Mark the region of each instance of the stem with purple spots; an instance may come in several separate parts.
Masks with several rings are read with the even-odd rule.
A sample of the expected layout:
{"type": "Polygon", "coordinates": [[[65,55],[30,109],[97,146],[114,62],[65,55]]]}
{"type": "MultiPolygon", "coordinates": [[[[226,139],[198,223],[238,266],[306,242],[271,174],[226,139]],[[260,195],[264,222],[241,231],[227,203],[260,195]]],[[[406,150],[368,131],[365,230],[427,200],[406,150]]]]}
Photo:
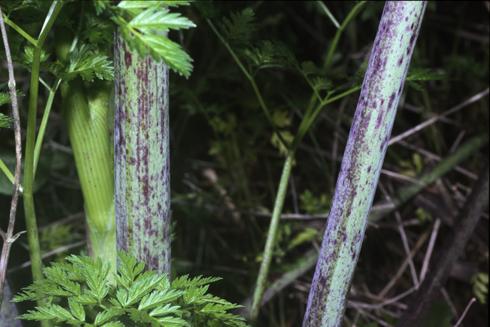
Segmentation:
{"type": "Polygon", "coordinates": [[[168,68],[163,61],[157,61],[149,56],[142,56],[129,48],[119,33],[116,33],[115,46],[115,124],[114,133],[115,155],[115,199],[118,249],[127,251],[145,264],[150,269],[163,273],[170,274],[171,247],[170,232],[170,176],[169,167],[168,68]]]}
{"type": "Polygon", "coordinates": [[[426,5],[426,1],[388,1],[385,5],[365,76],[343,159],[342,164],[318,262],[310,291],[303,327],[338,327],[342,324],[346,298],[359,255],[366,227],[368,214],[371,208],[397,109],[412,54],[422,21],[426,5]]]}

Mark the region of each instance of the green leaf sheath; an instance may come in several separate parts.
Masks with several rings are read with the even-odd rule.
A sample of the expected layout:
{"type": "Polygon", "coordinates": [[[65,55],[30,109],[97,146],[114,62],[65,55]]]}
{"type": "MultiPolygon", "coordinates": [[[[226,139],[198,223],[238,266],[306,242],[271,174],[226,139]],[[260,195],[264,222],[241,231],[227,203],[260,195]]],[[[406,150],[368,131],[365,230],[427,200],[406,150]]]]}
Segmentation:
{"type": "Polygon", "coordinates": [[[116,102],[114,135],[115,151],[115,169],[117,240],[118,248],[127,251],[146,264],[150,269],[165,273],[170,273],[171,244],[170,235],[170,178],[169,165],[168,68],[162,61],[158,62],[150,56],[142,56],[128,47],[121,35],[117,33],[115,48],[115,98],[116,102]]]}
{"type": "Polygon", "coordinates": [[[84,200],[85,211],[87,219],[88,235],[91,253],[96,257],[100,257],[109,262],[115,267],[116,259],[116,238],[114,204],[114,183],[112,138],[110,134],[113,114],[110,109],[110,85],[101,83],[94,84],[92,88],[87,90],[78,78],[64,85],[62,91],[64,112],[84,200]]]}
{"type": "Polygon", "coordinates": [[[412,54],[426,7],[426,2],[388,1],[385,6],[365,76],[342,163],[331,211],[329,217],[320,254],[310,292],[303,327],[327,327],[341,326],[344,312],[346,296],[348,292],[360,251],[367,223],[367,218],[371,207],[403,87],[412,54]]]}

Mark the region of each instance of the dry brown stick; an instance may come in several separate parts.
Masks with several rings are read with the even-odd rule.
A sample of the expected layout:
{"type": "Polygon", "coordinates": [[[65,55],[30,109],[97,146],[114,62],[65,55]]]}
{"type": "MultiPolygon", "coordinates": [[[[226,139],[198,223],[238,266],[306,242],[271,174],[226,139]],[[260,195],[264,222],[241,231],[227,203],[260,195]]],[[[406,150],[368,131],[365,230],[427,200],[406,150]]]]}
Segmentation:
{"type": "Polygon", "coordinates": [[[489,90],[488,88],[484,90],[466,100],[443,113],[437,115],[402,133],[390,139],[388,143],[390,145],[394,144],[422,130],[440,120],[443,118],[455,113],[459,111],[480,100],[489,94],[489,90]]]}
{"type": "Polygon", "coordinates": [[[424,258],[419,279],[422,283],[425,278],[428,271],[429,265],[430,263],[437,238],[441,223],[441,219],[437,219],[434,225],[430,240],[427,249],[426,254],[424,258]]]}
{"type": "Polygon", "coordinates": [[[420,237],[412,249],[410,254],[403,262],[391,280],[387,284],[383,289],[383,290],[376,296],[383,299],[396,284],[399,280],[405,271],[408,266],[410,259],[414,259],[413,258],[421,248],[429,236],[428,231],[420,237]]]}
{"type": "Polygon", "coordinates": [[[488,207],[489,197],[489,169],[488,158],[472,191],[460,213],[451,235],[446,239],[443,245],[442,250],[435,263],[431,272],[424,281],[419,289],[410,302],[409,307],[400,320],[397,327],[408,327],[419,326],[426,312],[430,307],[435,297],[440,289],[445,283],[448,277],[451,267],[463,252],[465,247],[478,223],[483,211],[488,207]]]}
{"type": "Polygon", "coordinates": [[[8,260],[12,243],[17,239],[20,233],[14,235],[14,231],[17,205],[19,196],[19,189],[20,187],[22,151],[20,122],[18,106],[17,100],[16,85],[13,66],[7,34],[3,17],[3,13],[0,7],[0,26],[5,52],[7,62],[8,74],[9,78],[8,82],[12,111],[15,139],[16,164],[13,194],[11,203],[8,226],[6,234],[2,229],[1,234],[3,238],[3,244],[0,259],[0,306],[3,299],[4,283],[5,283],[8,260]]]}
{"type": "MultiPolygon", "coordinates": [[[[411,275],[413,284],[416,289],[419,285],[419,280],[416,271],[415,265],[413,259],[410,254],[411,252],[410,246],[408,240],[408,238],[403,225],[403,221],[401,215],[398,210],[395,210],[395,215],[397,223],[397,228],[400,235],[404,250],[408,260],[411,275]]],[[[379,186],[385,197],[388,202],[392,202],[392,199],[388,192],[385,188],[381,182],[379,186]]]]}

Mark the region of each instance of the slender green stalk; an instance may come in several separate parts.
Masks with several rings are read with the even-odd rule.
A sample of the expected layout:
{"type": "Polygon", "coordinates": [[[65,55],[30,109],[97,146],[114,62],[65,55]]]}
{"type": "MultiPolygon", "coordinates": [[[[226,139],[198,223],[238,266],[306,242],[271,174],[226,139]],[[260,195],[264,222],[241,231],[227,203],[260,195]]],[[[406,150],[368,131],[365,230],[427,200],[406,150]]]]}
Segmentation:
{"type": "Polygon", "coordinates": [[[62,85],[63,108],[71,145],[73,152],[83,195],[88,232],[89,246],[91,255],[101,258],[110,263],[112,268],[116,268],[116,235],[114,205],[114,179],[112,141],[110,133],[113,115],[110,109],[110,85],[99,82],[92,85],[90,89],[86,89],[80,80],[75,80],[66,85],[62,85]]]}
{"type": "Polygon", "coordinates": [[[287,144],[282,135],[277,129],[273,121],[271,111],[268,107],[256,82],[253,76],[248,71],[238,56],[227,41],[224,38],[209,18],[207,21],[212,30],[218,38],[228,51],[237,65],[240,69],[249,82],[255,94],[261,108],[264,114],[274,130],[282,144],[287,148],[287,144]]]}
{"type": "Polygon", "coordinates": [[[280,181],[279,188],[277,192],[274,208],[264,251],[263,258],[261,263],[254,293],[252,307],[250,315],[252,321],[254,321],[258,316],[260,309],[270,267],[274,250],[276,236],[279,225],[280,218],[286,197],[288,184],[294,161],[294,153],[290,152],[285,161],[280,181]]]}
{"type": "MultiPolygon", "coordinates": [[[[418,194],[424,189],[448,173],[488,143],[488,135],[483,135],[471,139],[467,142],[459,147],[456,151],[443,159],[429,171],[417,176],[419,183],[400,188],[393,197],[392,202],[392,206],[386,209],[384,205],[380,205],[381,209],[377,210],[372,210],[368,219],[371,222],[376,222],[390,214],[394,210],[408,201],[409,199],[418,194]]],[[[312,250],[299,259],[292,265],[295,267],[280,277],[269,286],[265,292],[262,301],[262,306],[272,297],[285,287],[316,265],[318,256],[318,251],[312,250]]]]}
{"type": "Polygon", "coordinates": [[[34,281],[42,279],[42,274],[41,269],[42,265],[40,249],[37,226],[33,193],[34,173],[33,175],[35,137],[38,88],[40,57],[40,49],[34,49],[33,62],[31,69],[31,73],[30,90],[27,121],[26,138],[23,185],[24,189],[23,199],[25,214],[27,234],[28,239],[32,273],[34,281]]]}
{"type": "Polygon", "coordinates": [[[316,2],[318,5],[324,12],[331,21],[333,24],[337,29],[340,28],[340,25],[334,16],[329,9],[325,4],[323,1],[317,0],[316,2]]]}
{"type": "Polygon", "coordinates": [[[168,66],[162,61],[158,62],[149,56],[144,57],[129,48],[118,31],[115,42],[115,120],[114,133],[115,155],[115,198],[118,248],[128,251],[151,269],[170,275],[171,259],[170,200],[169,137],[168,66]]]}
{"type": "MultiPolygon", "coordinates": [[[[289,152],[285,160],[273,211],[273,215],[269,229],[263,256],[263,260],[260,267],[254,293],[252,307],[250,313],[250,319],[253,321],[257,319],[267,281],[268,273],[272,259],[272,255],[280,219],[285,199],[287,187],[291,173],[295,155],[296,148],[311,127],[322,110],[328,105],[353,93],[358,91],[360,87],[354,87],[332,97],[328,96],[322,99],[319,94],[312,86],[311,82],[306,75],[302,74],[307,82],[312,88],[314,93],[294,139],[291,146],[287,146],[280,133],[276,132],[276,128],[273,124],[274,131],[278,134],[282,143],[289,148],[289,152]],[[318,99],[318,105],[315,107],[314,99],[318,99]]],[[[269,109],[266,104],[258,86],[254,78],[245,67],[238,56],[229,44],[209,19],[208,23],[215,34],[228,51],[237,65],[248,80],[267,119],[272,123],[269,109]]],[[[342,29],[337,32],[337,38],[340,38],[343,30],[355,16],[362,6],[363,3],[356,5],[342,24],[342,29]]],[[[335,46],[331,46],[330,49],[335,48],[335,46]]]]}
{"type": "Polygon", "coordinates": [[[341,36],[346,28],[349,24],[360,12],[362,8],[366,3],[366,1],[361,1],[355,5],[344,20],[338,29],[329,47],[324,64],[324,68],[328,69],[330,68],[337,46],[341,36]]]}
{"type": "MultiPolygon", "coordinates": [[[[339,41],[344,32],[347,27],[355,17],[359,14],[366,3],[366,1],[360,1],[351,9],[336,32],[332,41],[330,42],[323,66],[324,69],[329,70],[339,41]]],[[[311,97],[306,111],[309,114],[314,107],[316,102],[317,101],[321,102],[316,91],[314,89],[314,93],[311,97]]],[[[308,76],[304,76],[307,80],[308,80],[308,76]]],[[[325,101],[328,99],[328,95],[326,99],[322,100],[325,101]]],[[[311,87],[311,82],[307,81],[310,85],[311,87]]],[[[318,107],[321,108],[321,106],[318,107]]]]}
{"type": "Polygon", "coordinates": [[[33,60],[31,68],[31,73],[27,123],[25,153],[23,187],[24,188],[23,197],[27,232],[33,279],[38,280],[42,279],[42,264],[34,201],[33,193],[34,177],[34,157],[36,130],[37,108],[41,50],[45,40],[60,11],[63,4],[61,1],[54,1],[49,11],[37,41],[33,53],[33,60]]]}
{"type": "Polygon", "coordinates": [[[0,157],[0,169],[12,184],[14,184],[14,176],[13,174],[3,160],[0,157]]]}
{"type": "Polygon", "coordinates": [[[20,35],[23,37],[30,43],[35,47],[37,47],[38,43],[38,41],[36,40],[26,32],[19,26],[12,21],[5,15],[3,17],[6,24],[10,26],[12,28],[20,35]]]}
{"type": "Polygon", "coordinates": [[[55,83],[54,87],[49,88],[49,93],[43,114],[37,137],[36,138],[34,154],[34,178],[35,178],[41,150],[46,129],[49,118],[56,93],[60,85],[62,80],[58,79],[55,83]]]}
{"type": "Polygon", "coordinates": [[[378,181],[400,98],[427,2],[387,1],[385,6],[366,72],[343,160],[318,262],[310,291],[303,327],[339,327],[342,323],[346,298],[360,252],[368,218],[378,181]]]}

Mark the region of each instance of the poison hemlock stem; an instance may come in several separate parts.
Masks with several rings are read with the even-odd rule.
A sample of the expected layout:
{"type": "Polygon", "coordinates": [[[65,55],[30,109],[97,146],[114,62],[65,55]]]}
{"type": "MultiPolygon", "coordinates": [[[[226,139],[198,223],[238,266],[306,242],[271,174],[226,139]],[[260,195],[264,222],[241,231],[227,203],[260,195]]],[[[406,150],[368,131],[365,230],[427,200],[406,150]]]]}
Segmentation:
{"type": "Polygon", "coordinates": [[[170,186],[169,153],[168,82],[169,75],[168,66],[162,61],[157,61],[148,55],[143,56],[129,48],[118,31],[115,40],[115,121],[114,132],[115,166],[115,195],[118,248],[126,251],[145,263],[149,269],[170,274],[171,251],[170,246],[170,186]]]}
{"type": "Polygon", "coordinates": [[[373,47],[343,159],[341,168],[320,254],[310,292],[303,327],[339,327],[342,323],[346,298],[360,252],[369,214],[387,147],[411,57],[419,31],[426,5],[425,1],[387,1],[385,6],[373,47]]]}

